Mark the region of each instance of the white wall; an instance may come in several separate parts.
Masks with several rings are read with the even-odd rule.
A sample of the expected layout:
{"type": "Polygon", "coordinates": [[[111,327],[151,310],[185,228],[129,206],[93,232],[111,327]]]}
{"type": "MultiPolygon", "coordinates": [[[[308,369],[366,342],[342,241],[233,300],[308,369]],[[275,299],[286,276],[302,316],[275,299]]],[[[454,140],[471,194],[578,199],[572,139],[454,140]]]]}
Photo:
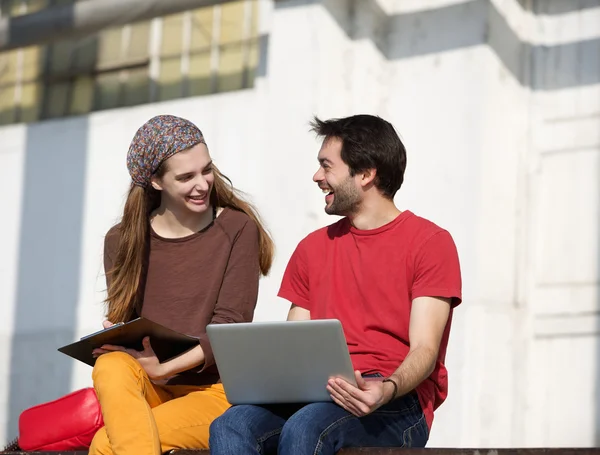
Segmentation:
{"type": "Polygon", "coordinates": [[[299,240],[311,230],[333,221],[322,212],[323,198],[311,180],[319,144],[306,128],[313,113],[327,118],[365,112],[381,115],[395,125],[409,149],[406,181],[396,202],[448,228],[457,242],[463,270],[464,302],[456,313],[448,356],[450,396],[437,414],[429,446],[591,446],[600,443],[598,372],[598,258],[600,113],[600,3],[587,2],[580,11],[561,0],[532,1],[536,14],[524,10],[516,0],[428,1],[378,0],[287,1],[263,3],[261,28],[269,37],[262,76],[252,90],[95,113],[88,116],[0,128],[0,162],[8,195],[3,205],[0,229],[0,441],[16,435],[16,418],[20,409],[90,384],[90,369],[58,354],[55,348],[99,327],[105,281],[101,263],[103,234],[119,217],[128,182],[124,156],[135,130],[154,114],[171,113],[192,119],[204,132],[215,161],[237,186],[250,194],[277,240],[277,257],[271,276],[262,281],[256,320],[284,319],[288,304],[275,297],[286,262],[299,240]]]}
{"type": "Polygon", "coordinates": [[[549,46],[536,56],[534,63],[539,69],[541,90],[534,92],[531,103],[532,132],[527,188],[531,209],[529,215],[527,284],[523,293],[529,312],[529,380],[526,412],[530,437],[556,445],[575,444],[600,445],[600,364],[599,271],[600,247],[599,240],[600,220],[600,86],[598,82],[600,71],[600,1],[588,10],[564,12],[565,5],[558,1],[544,3],[535,39],[549,46]],[[554,398],[566,392],[567,399],[554,398]]]}

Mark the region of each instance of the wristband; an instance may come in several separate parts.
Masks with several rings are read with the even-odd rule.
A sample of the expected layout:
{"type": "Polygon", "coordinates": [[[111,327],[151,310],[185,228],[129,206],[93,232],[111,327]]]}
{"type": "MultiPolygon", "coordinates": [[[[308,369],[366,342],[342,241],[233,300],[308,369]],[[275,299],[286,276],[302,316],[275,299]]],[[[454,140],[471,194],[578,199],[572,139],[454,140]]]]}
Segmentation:
{"type": "Polygon", "coordinates": [[[397,382],[390,378],[387,378],[382,381],[383,383],[388,382],[392,383],[394,390],[393,394],[391,398],[388,402],[388,403],[392,401],[396,398],[398,391],[398,387],[397,382]]]}

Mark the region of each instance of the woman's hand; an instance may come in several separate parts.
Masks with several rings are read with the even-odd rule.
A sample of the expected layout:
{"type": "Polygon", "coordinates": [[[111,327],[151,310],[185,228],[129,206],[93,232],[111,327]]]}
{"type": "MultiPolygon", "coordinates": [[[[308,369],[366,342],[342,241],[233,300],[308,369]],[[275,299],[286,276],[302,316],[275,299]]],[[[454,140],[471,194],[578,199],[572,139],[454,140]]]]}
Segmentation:
{"type": "Polygon", "coordinates": [[[110,345],[103,345],[99,348],[97,348],[92,351],[92,355],[96,357],[109,352],[121,351],[130,355],[138,361],[151,380],[160,380],[165,378],[168,376],[163,365],[160,362],[153,350],[150,343],[149,337],[145,337],[142,341],[143,347],[143,351],[138,351],[134,349],[129,349],[122,346],[110,345]]]}
{"type": "Polygon", "coordinates": [[[102,324],[104,329],[107,329],[111,327],[115,324],[110,321],[106,320],[102,322],[102,324]]]}

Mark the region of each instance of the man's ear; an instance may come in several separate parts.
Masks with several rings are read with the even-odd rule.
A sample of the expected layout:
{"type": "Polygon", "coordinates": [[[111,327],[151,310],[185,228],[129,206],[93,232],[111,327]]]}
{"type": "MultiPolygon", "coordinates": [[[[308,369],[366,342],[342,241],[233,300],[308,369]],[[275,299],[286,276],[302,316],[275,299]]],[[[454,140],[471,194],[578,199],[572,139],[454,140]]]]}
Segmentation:
{"type": "Polygon", "coordinates": [[[360,185],[364,187],[374,182],[374,181],[376,177],[376,169],[372,168],[374,169],[368,169],[364,171],[361,171],[359,175],[360,177],[360,185]]]}

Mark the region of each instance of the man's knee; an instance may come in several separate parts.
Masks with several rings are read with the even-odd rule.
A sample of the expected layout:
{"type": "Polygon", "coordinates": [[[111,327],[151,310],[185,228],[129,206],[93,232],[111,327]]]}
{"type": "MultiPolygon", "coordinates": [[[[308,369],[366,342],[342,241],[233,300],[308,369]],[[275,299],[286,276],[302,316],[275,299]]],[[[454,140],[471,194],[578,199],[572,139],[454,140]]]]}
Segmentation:
{"type": "Polygon", "coordinates": [[[306,406],[301,409],[289,418],[282,429],[281,437],[282,441],[296,442],[303,441],[303,444],[308,444],[312,446],[322,441],[333,429],[342,425],[345,420],[352,418],[352,415],[336,405],[332,403],[314,403],[306,406]]]}
{"type": "Polygon", "coordinates": [[[220,416],[213,420],[209,428],[209,445],[211,452],[220,453],[234,453],[233,447],[246,443],[252,443],[252,435],[249,426],[251,422],[244,419],[246,414],[237,406],[233,406],[220,416]]]}
{"type": "Polygon", "coordinates": [[[225,413],[218,417],[210,424],[209,431],[210,438],[217,437],[228,433],[231,428],[236,428],[231,424],[234,424],[227,411],[225,413]]]}
{"type": "Polygon", "coordinates": [[[321,428],[313,422],[303,419],[295,419],[292,417],[284,424],[280,437],[284,444],[288,442],[296,444],[298,443],[314,445],[319,439],[324,429],[321,428]]]}
{"type": "Polygon", "coordinates": [[[89,455],[112,455],[112,450],[106,431],[104,427],[98,430],[93,439],[89,451],[89,455]]]}
{"type": "Polygon", "coordinates": [[[239,405],[241,406],[234,406],[230,408],[212,422],[210,426],[210,436],[225,435],[225,437],[233,432],[238,433],[250,428],[254,418],[251,406],[239,405]]]}

